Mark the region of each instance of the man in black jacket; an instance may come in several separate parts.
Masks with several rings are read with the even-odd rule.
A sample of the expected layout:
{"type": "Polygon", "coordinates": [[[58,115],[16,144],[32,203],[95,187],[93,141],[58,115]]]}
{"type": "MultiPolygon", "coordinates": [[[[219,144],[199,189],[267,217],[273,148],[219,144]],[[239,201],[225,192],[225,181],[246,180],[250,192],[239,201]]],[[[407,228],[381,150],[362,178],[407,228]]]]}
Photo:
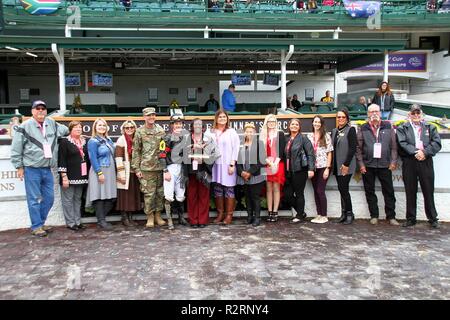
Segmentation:
{"type": "Polygon", "coordinates": [[[423,119],[423,114],[421,106],[417,104],[413,104],[410,108],[409,117],[409,121],[397,129],[397,138],[399,146],[399,153],[403,161],[402,172],[405,188],[407,209],[406,216],[407,222],[402,226],[407,227],[414,226],[416,223],[417,196],[418,188],[417,182],[420,182],[424,200],[425,213],[432,228],[439,228],[434,199],[434,170],[432,157],[438,153],[441,149],[441,142],[440,137],[435,126],[425,123],[423,119]]]}
{"type": "Polygon", "coordinates": [[[370,223],[375,226],[378,222],[379,215],[378,200],[375,191],[375,179],[377,176],[380,182],[385,203],[386,218],[391,225],[400,225],[395,218],[395,199],[392,175],[392,171],[396,169],[398,156],[397,151],[397,145],[395,132],[391,125],[388,121],[382,121],[381,118],[380,106],[373,104],[368,107],[368,122],[362,125],[357,133],[357,140],[358,142],[356,156],[363,179],[364,187],[371,218],[370,223]]]}

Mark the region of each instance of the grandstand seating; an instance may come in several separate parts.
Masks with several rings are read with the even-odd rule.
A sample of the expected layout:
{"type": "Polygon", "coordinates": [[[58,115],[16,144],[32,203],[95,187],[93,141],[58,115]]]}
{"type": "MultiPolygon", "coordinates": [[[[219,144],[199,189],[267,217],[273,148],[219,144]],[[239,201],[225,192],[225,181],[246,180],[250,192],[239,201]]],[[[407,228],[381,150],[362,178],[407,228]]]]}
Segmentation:
{"type": "MultiPolygon", "coordinates": [[[[165,18],[172,19],[189,18],[189,21],[208,17],[209,21],[212,17],[224,24],[233,24],[229,16],[241,15],[247,18],[258,19],[274,18],[280,14],[286,15],[286,19],[277,19],[277,24],[288,24],[321,25],[325,24],[356,25],[365,24],[365,19],[352,19],[344,8],[342,0],[338,5],[330,6],[330,0],[318,0],[318,14],[308,14],[308,11],[300,11],[293,6],[293,1],[287,0],[265,0],[255,1],[248,5],[243,0],[235,2],[233,14],[223,12],[223,0],[219,0],[221,4],[220,12],[208,12],[205,0],[134,0],[130,9],[126,11],[119,1],[73,0],[61,0],[61,10],[45,18],[46,23],[65,24],[67,16],[72,13],[66,9],[73,4],[80,7],[82,16],[86,19],[92,18],[88,23],[96,23],[94,18],[103,17],[119,18],[116,21],[122,24],[142,22],[132,17],[142,18],[143,22],[149,24],[149,17],[156,17],[163,14],[165,18]],[[126,21],[121,17],[130,17],[126,21]],[[167,13],[174,14],[167,17],[167,13]]],[[[427,1],[421,0],[392,0],[390,1],[382,1],[382,15],[384,24],[420,26],[426,24],[449,24],[450,12],[438,14],[438,10],[427,10],[427,1]]],[[[32,16],[25,12],[19,0],[3,0],[3,13],[5,22],[14,21],[29,21],[33,19],[43,20],[43,16],[32,16]]],[[[99,24],[113,22],[108,18],[107,21],[98,21],[99,24]]]]}

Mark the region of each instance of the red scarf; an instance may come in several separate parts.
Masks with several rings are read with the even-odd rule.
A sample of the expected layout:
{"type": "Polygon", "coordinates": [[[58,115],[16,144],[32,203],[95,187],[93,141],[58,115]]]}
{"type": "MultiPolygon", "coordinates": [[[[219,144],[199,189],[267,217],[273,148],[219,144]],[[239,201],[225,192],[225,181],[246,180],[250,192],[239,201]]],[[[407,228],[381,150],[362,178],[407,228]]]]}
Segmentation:
{"type": "Polygon", "coordinates": [[[127,146],[127,150],[129,157],[130,161],[131,159],[133,148],[132,149],[133,142],[133,138],[128,135],[129,134],[124,134],[127,146]]]}

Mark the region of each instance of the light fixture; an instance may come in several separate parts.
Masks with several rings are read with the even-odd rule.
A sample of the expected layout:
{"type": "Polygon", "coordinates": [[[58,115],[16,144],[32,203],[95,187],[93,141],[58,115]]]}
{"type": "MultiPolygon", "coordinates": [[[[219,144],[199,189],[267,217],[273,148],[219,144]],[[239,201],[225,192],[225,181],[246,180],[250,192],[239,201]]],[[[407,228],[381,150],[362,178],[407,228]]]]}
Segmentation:
{"type": "Polygon", "coordinates": [[[13,47],[7,46],[5,46],[5,48],[13,51],[19,51],[19,49],[13,47]]]}
{"type": "Polygon", "coordinates": [[[39,57],[35,54],[28,52],[26,52],[26,55],[28,55],[36,58],[39,57]]]}

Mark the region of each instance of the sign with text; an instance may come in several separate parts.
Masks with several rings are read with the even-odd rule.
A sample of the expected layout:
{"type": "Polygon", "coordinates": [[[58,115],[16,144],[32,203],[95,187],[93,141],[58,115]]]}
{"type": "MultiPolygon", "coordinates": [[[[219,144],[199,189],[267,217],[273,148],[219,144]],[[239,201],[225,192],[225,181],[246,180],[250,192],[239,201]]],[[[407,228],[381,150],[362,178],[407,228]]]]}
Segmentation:
{"type": "Polygon", "coordinates": [[[8,197],[16,197],[25,196],[25,187],[24,182],[19,179],[17,175],[17,170],[13,166],[10,159],[0,159],[0,199],[8,197]]]}
{"type": "MultiPolygon", "coordinates": [[[[427,53],[422,52],[416,53],[395,53],[389,54],[389,60],[388,64],[389,72],[427,72],[427,53]]],[[[384,62],[380,62],[353,69],[352,71],[383,71],[384,67],[384,62]]]]}

